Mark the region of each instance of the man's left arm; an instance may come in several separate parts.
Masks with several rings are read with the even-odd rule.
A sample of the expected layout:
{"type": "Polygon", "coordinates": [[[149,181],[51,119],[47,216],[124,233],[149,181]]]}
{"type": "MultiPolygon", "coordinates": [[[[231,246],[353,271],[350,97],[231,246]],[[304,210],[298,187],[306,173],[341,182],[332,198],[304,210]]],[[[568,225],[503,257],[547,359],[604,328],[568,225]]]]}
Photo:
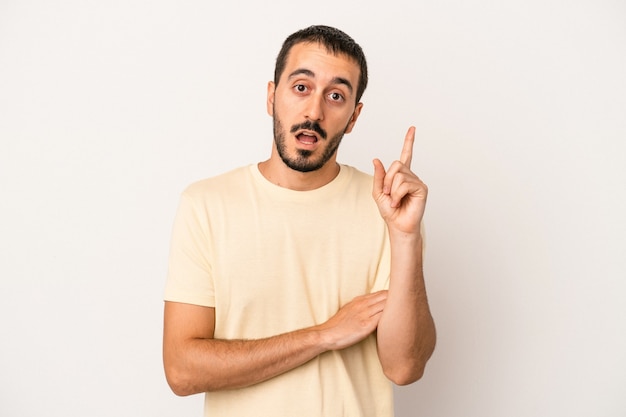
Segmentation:
{"type": "Polygon", "coordinates": [[[421,225],[428,191],[426,185],[410,170],[415,133],[415,128],[411,127],[406,134],[400,160],[393,162],[387,171],[378,159],[374,160],[374,174],[373,197],[389,231],[391,255],[390,281],[387,301],[378,325],[377,334],[378,354],[385,374],[390,380],[399,385],[409,384],[419,379],[423,374],[426,363],[434,350],[436,337],[435,328],[428,304],[423,274],[422,255],[423,244],[421,232],[421,225]]]}

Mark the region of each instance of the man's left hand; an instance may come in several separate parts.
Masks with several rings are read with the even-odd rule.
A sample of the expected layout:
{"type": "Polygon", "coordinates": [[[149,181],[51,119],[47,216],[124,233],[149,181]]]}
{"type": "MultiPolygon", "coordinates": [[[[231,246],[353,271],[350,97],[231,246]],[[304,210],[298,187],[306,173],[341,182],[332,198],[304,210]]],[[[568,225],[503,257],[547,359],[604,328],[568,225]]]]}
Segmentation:
{"type": "Polygon", "coordinates": [[[372,195],[382,216],[391,232],[395,231],[407,234],[419,234],[428,192],[427,186],[411,170],[411,165],[415,135],[415,127],[410,127],[405,137],[403,148],[399,160],[393,162],[387,172],[379,159],[374,159],[374,179],[372,195]]]}

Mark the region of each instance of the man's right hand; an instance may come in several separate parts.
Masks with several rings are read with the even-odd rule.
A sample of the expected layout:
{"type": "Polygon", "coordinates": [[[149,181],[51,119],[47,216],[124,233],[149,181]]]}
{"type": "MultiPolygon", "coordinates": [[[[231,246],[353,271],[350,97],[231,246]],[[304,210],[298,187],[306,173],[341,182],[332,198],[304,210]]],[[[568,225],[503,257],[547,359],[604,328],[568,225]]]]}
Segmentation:
{"type": "Polygon", "coordinates": [[[357,297],[344,306],[332,317],[324,323],[318,326],[327,350],[339,350],[354,345],[367,337],[376,329],[387,298],[387,291],[384,290],[357,297]]]}
{"type": "Polygon", "coordinates": [[[387,291],[381,291],[357,297],[344,306],[333,316],[323,324],[263,339],[253,340],[214,340],[215,308],[172,302],[165,302],[164,323],[163,358],[167,381],[177,395],[188,395],[202,392],[245,387],[268,379],[302,365],[317,356],[329,350],[339,350],[353,345],[364,339],[376,329],[387,298],[387,291]]]}

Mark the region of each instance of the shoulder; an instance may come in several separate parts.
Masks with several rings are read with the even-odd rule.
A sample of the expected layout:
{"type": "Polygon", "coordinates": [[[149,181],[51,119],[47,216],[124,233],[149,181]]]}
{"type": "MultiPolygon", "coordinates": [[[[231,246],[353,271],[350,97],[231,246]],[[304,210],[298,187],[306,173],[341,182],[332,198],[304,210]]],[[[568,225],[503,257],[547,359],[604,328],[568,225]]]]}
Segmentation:
{"type": "Polygon", "coordinates": [[[213,195],[225,193],[242,187],[246,182],[250,181],[250,166],[243,166],[218,175],[193,182],[184,189],[183,195],[195,199],[201,199],[213,195]]]}
{"type": "Polygon", "coordinates": [[[373,180],[373,176],[358,169],[354,167],[347,165],[342,165],[342,170],[345,170],[351,177],[351,181],[358,183],[371,184],[373,180]]]}
{"type": "Polygon", "coordinates": [[[347,181],[348,188],[356,191],[368,193],[368,196],[371,192],[373,183],[373,176],[358,169],[354,167],[347,165],[343,165],[341,167],[347,181]]]}

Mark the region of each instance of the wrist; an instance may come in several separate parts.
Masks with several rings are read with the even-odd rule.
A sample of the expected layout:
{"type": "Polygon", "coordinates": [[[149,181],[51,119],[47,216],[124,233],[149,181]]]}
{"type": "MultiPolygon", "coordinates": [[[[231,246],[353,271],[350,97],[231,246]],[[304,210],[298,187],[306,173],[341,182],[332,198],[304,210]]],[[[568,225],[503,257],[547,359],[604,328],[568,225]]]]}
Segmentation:
{"type": "Polygon", "coordinates": [[[389,237],[391,242],[406,243],[408,244],[421,245],[423,244],[423,239],[421,231],[419,228],[415,231],[409,232],[402,231],[389,228],[389,237]]]}
{"type": "Polygon", "coordinates": [[[333,336],[332,332],[327,328],[323,325],[319,325],[311,328],[311,332],[313,343],[320,349],[320,353],[337,349],[337,342],[333,336]]]}

